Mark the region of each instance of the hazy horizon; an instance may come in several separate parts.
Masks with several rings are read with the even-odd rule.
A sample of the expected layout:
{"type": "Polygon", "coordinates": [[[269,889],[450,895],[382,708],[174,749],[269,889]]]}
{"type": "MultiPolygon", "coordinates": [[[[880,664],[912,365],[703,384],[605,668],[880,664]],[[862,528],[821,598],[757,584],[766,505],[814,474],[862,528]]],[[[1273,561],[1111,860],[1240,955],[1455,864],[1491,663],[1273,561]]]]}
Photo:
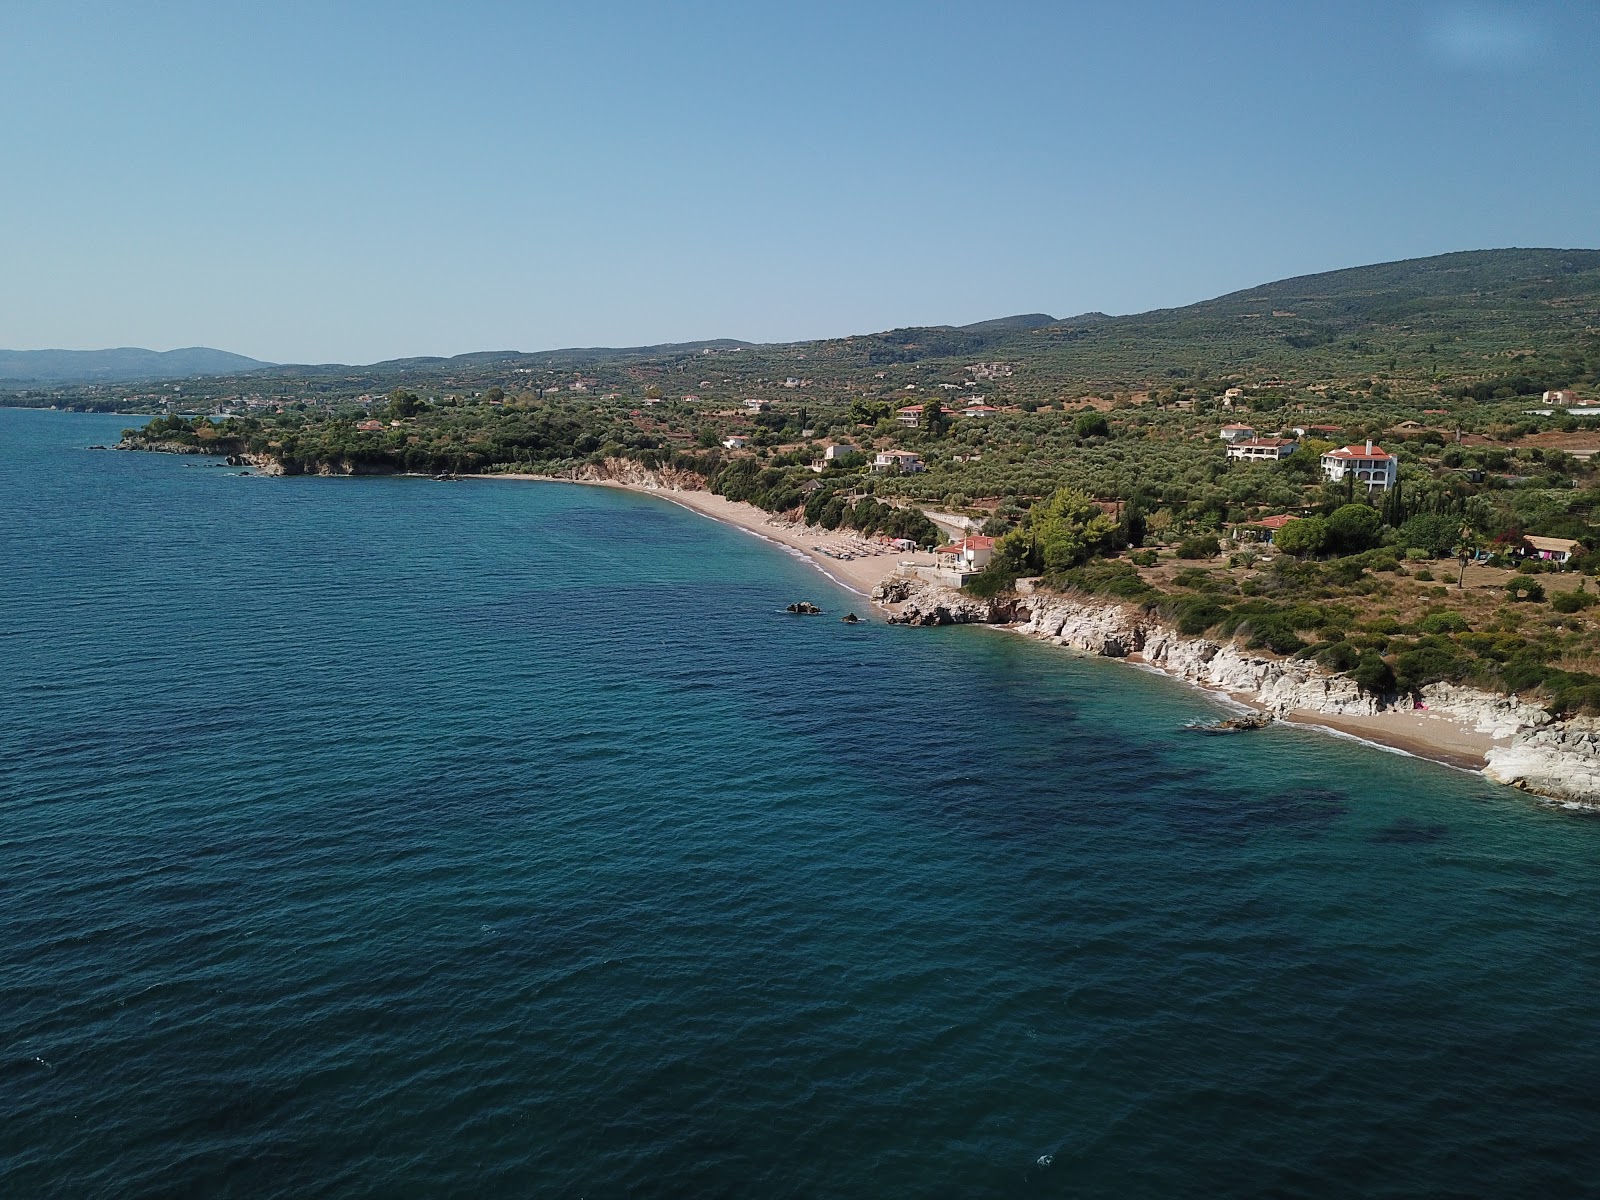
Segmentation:
{"type": "Polygon", "coordinates": [[[1210,13],[1154,1],[1110,11],[1050,5],[939,11],[903,3],[764,12],[723,4],[574,11],[427,4],[124,9],[102,4],[11,12],[0,24],[14,63],[6,85],[28,117],[3,131],[11,222],[30,234],[14,251],[0,316],[8,349],[217,348],[273,363],[359,363],[486,350],[648,345],[720,338],[782,343],[913,325],[960,325],[1016,313],[1133,313],[1178,306],[1281,278],[1465,249],[1593,243],[1592,193],[1600,183],[1593,73],[1547,68],[1600,50],[1600,11],[1574,4],[1357,4],[1332,12],[1245,5],[1210,13]]]}

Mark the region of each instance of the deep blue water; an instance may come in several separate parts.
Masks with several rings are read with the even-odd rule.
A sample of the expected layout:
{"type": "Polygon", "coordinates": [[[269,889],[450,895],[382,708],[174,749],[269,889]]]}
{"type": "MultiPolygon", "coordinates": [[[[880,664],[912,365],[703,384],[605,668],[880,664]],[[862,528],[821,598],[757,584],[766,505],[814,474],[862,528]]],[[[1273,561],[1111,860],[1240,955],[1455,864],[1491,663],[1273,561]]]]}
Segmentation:
{"type": "Polygon", "coordinates": [[[480,481],[257,479],[188,458],[96,452],[128,419],[0,411],[0,1196],[1561,1196],[1594,1193],[1600,1169],[1600,823],[1448,769],[1293,729],[1201,740],[1178,728],[1210,702],[1170,682],[986,629],[845,628],[834,618],[863,604],[772,546],[653,498],[561,485],[480,481]],[[804,620],[777,611],[806,597],[831,615],[804,620]]]}

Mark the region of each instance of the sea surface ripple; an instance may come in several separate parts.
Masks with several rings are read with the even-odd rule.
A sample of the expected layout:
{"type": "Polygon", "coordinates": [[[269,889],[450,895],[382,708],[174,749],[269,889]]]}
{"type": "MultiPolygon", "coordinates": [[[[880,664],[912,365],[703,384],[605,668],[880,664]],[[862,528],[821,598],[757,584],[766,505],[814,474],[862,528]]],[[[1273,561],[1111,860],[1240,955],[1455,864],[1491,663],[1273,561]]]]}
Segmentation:
{"type": "Polygon", "coordinates": [[[1434,765],[1284,727],[1237,739],[1194,739],[1180,727],[1212,702],[1167,681],[983,629],[910,630],[836,620],[862,602],[769,545],[650,497],[572,486],[481,481],[261,479],[196,458],[98,452],[128,418],[0,410],[0,1194],[19,1197],[298,1196],[1565,1196],[1596,1193],[1599,1174],[1600,823],[1434,765]],[[822,619],[781,613],[796,598],[822,603],[822,619]]]}

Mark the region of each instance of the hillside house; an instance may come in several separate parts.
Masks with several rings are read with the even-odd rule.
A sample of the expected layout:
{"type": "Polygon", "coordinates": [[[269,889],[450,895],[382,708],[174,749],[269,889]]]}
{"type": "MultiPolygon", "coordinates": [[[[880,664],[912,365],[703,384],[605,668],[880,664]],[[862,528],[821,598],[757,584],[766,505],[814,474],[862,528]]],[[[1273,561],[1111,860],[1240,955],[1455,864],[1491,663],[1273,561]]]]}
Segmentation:
{"type": "Polygon", "coordinates": [[[749,440],[747,437],[739,435],[731,435],[724,438],[721,443],[725,448],[733,450],[738,450],[746,448],[749,440]]]}
{"type": "Polygon", "coordinates": [[[1581,549],[1580,543],[1576,540],[1528,535],[1523,538],[1524,545],[1523,556],[1564,565],[1581,549]]]}
{"type": "Polygon", "coordinates": [[[1232,442],[1226,448],[1227,458],[1248,461],[1277,462],[1293,453],[1299,445],[1295,440],[1278,437],[1267,437],[1232,442]]]}
{"type": "Polygon", "coordinates": [[[876,473],[914,474],[923,472],[925,467],[917,453],[901,450],[891,450],[877,452],[871,469],[876,473]]]}
{"type": "Polygon", "coordinates": [[[1364,445],[1349,445],[1322,454],[1321,465],[1325,476],[1330,482],[1341,483],[1351,476],[1368,491],[1384,491],[1394,486],[1397,478],[1397,460],[1369,439],[1364,445]]]}
{"type": "Polygon", "coordinates": [[[987,417],[1000,411],[997,407],[983,403],[969,404],[960,412],[963,417],[987,417]]]}
{"type": "Polygon", "coordinates": [[[823,450],[822,457],[810,464],[810,470],[820,473],[826,470],[828,466],[838,463],[847,455],[857,453],[854,447],[847,444],[836,444],[827,446],[823,450]]]}
{"type": "Polygon", "coordinates": [[[1247,425],[1239,424],[1230,424],[1222,427],[1219,434],[1220,438],[1225,442],[1232,443],[1254,439],[1256,435],[1255,429],[1247,425]]]}
{"type": "Polygon", "coordinates": [[[1301,518],[1290,514],[1279,514],[1250,521],[1237,523],[1229,527],[1230,536],[1239,542],[1273,543],[1277,533],[1288,524],[1301,518]]]}
{"type": "Polygon", "coordinates": [[[902,407],[897,412],[896,419],[898,423],[909,428],[915,428],[920,425],[925,406],[919,404],[902,407]]]}

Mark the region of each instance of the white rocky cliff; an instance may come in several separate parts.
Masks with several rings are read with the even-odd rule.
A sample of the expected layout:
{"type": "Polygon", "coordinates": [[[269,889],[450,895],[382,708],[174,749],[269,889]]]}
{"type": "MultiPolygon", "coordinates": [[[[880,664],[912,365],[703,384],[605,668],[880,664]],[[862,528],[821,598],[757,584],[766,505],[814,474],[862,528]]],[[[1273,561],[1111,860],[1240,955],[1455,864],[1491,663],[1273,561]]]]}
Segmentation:
{"type": "MultiPolygon", "coordinates": [[[[1349,678],[1328,673],[1310,661],[1261,656],[1226,642],[1183,635],[1135,607],[1058,595],[1039,594],[995,605],[928,583],[891,577],[874,592],[873,600],[891,609],[890,620],[908,624],[1011,623],[1018,632],[1098,656],[1135,659],[1195,685],[1247,697],[1273,713],[1305,712],[1368,716],[1385,710],[1385,701],[1364,692],[1349,678]]],[[[1513,697],[1442,683],[1422,689],[1427,712],[1451,718],[1495,739],[1483,771],[1490,778],[1544,796],[1600,808],[1600,721],[1592,717],[1555,721],[1542,709],[1513,697]]]]}

